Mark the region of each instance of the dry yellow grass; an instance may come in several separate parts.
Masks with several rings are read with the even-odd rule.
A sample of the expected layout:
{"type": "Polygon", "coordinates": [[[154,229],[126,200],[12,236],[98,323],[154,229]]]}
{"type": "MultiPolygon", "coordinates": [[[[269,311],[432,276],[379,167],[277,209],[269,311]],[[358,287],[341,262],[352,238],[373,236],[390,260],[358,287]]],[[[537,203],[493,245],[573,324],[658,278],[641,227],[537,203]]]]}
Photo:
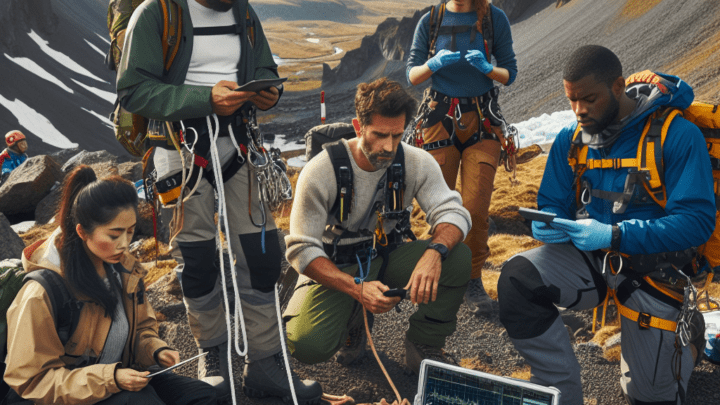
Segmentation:
{"type": "Polygon", "coordinates": [[[607,360],[611,362],[619,362],[621,358],[621,347],[619,346],[614,346],[603,352],[603,357],[607,360]]]}
{"type": "Polygon", "coordinates": [[[661,0],[628,0],[622,10],[621,15],[628,18],[636,18],[642,16],[650,10],[657,5],[663,1],[661,0]]]}
{"type": "Polygon", "coordinates": [[[530,366],[526,364],[523,368],[512,373],[511,376],[513,378],[529,381],[532,375],[530,366]]]}
{"type": "Polygon", "coordinates": [[[603,346],[609,338],[617,334],[620,330],[620,325],[608,325],[598,331],[595,335],[591,340],[593,342],[599,345],[599,346],[603,346]]]}
{"type": "Polygon", "coordinates": [[[172,260],[159,260],[157,264],[153,264],[148,270],[148,274],[144,278],[145,284],[148,286],[152,284],[159,279],[172,271],[177,265],[177,261],[170,259],[172,260]]]}

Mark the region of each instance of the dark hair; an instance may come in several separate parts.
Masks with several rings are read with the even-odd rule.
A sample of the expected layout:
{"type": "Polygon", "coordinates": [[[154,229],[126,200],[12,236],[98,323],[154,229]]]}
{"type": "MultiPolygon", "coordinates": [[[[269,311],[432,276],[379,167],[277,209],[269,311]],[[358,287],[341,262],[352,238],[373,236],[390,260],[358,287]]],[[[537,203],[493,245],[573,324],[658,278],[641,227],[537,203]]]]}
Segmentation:
{"type": "Polygon", "coordinates": [[[362,126],[366,126],[372,124],[372,114],[378,114],[384,117],[394,118],[405,114],[405,127],[409,123],[413,116],[416,109],[416,102],[405,90],[398,82],[383,77],[370,83],[363,83],[358,86],[355,98],[355,105],[357,116],[362,126]]]}
{"type": "Polygon", "coordinates": [[[490,7],[488,0],[474,0],[477,15],[476,28],[478,32],[482,33],[482,21],[487,13],[491,12],[490,7]]]}
{"type": "Polygon", "coordinates": [[[79,223],[87,234],[91,233],[99,226],[111,222],[123,209],[132,208],[137,214],[138,198],[134,186],[119,176],[115,175],[98,181],[95,173],[89,166],[81,165],[68,175],[64,183],[58,216],[62,233],[60,252],[61,263],[66,280],[74,292],[84,295],[104,308],[106,315],[114,319],[115,311],[118,301],[116,293],[119,289],[118,281],[106,265],[107,277],[111,285],[110,293],[97,272],[84,247],[83,242],[75,229],[79,223]]]}
{"type": "Polygon", "coordinates": [[[618,77],[622,77],[622,66],[620,61],[616,55],[607,48],[597,45],[586,45],[575,50],[570,57],[564,69],[563,76],[564,80],[570,82],[576,82],[584,78],[589,75],[594,75],[596,81],[602,82],[611,87],[618,77]]]}

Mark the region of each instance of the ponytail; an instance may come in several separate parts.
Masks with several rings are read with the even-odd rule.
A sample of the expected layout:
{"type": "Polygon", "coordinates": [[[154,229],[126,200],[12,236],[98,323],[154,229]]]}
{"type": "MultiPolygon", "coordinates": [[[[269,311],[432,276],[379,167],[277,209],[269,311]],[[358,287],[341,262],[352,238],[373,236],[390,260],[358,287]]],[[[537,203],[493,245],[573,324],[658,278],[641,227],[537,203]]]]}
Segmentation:
{"type": "Polygon", "coordinates": [[[479,33],[482,33],[482,22],[488,12],[491,12],[490,7],[488,0],[473,0],[476,6],[477,20],[476,24],[476,28],[479,33]]]}
{"type": "Polygon", "coordinates": [[[106,273],[111,286],[110,293],[96,270],[76,229],[78,224],[90,235],[97,226],[109,223],[124,209],[131,208],[137,212],[138,199],[134,186],[119,176],[113,176],[99,181],[91,167],[81,165],[69,174],[64,183],[58,216],[62,233],[59,253],[65,279],[74,293],[84,295],[105,309],[105,315],[114,318],[117,301],[118,282],[107,264],[105,264],[106,273]]]}

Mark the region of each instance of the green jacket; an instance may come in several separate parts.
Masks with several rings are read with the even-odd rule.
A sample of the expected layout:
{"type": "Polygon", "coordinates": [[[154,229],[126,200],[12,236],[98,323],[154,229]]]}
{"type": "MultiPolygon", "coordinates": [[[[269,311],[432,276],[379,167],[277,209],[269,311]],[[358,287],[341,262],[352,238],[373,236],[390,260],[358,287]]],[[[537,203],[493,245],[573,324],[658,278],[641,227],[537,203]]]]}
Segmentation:
{"type": "MultiPolygon", "coordinates": [[[[193,44],[193,28],[187,2],[196,0],[174,0],[182,9],[182,41],[175,59],[167,75],[163,75],[163,61],[161,41],[163,25],[162,11],[157,0],[147,0],[140,5],[133,14],[128,26],[122,58],[118,67],[117,86],[117,93],[123,108],[133,113],[152,119],[168,121],[202,117],[212,114],[211,97],[211,87],[188,85],[183,84],[189,67],[193,44]]],[[[256,79],[278,78],[277,67],[272,57],[271,51],[258,18],[247,0],[238,0],[233,9],[234,17],[241,27],[241,57],[238,63],[238,84],[243,84],[256,79]],[[249,8],[250,18],[255,21],[255,46],[251,48],[246,29],[246,14],[249,8]]]]}

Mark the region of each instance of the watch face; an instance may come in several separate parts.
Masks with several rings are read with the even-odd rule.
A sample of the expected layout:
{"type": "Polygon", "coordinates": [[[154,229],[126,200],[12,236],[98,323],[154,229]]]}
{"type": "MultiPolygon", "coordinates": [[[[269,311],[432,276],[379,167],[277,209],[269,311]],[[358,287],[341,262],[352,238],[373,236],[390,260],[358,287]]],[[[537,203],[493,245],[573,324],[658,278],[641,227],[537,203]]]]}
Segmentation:
{"type": "Polygon", "coordinates": [[[448,249],[445,245],[438,243],[431,243],[428,245],[428,249],[432,249],[437,251],[440,253],[441,257],[443,260],[447,257],[448,253],[448,249]]]}

